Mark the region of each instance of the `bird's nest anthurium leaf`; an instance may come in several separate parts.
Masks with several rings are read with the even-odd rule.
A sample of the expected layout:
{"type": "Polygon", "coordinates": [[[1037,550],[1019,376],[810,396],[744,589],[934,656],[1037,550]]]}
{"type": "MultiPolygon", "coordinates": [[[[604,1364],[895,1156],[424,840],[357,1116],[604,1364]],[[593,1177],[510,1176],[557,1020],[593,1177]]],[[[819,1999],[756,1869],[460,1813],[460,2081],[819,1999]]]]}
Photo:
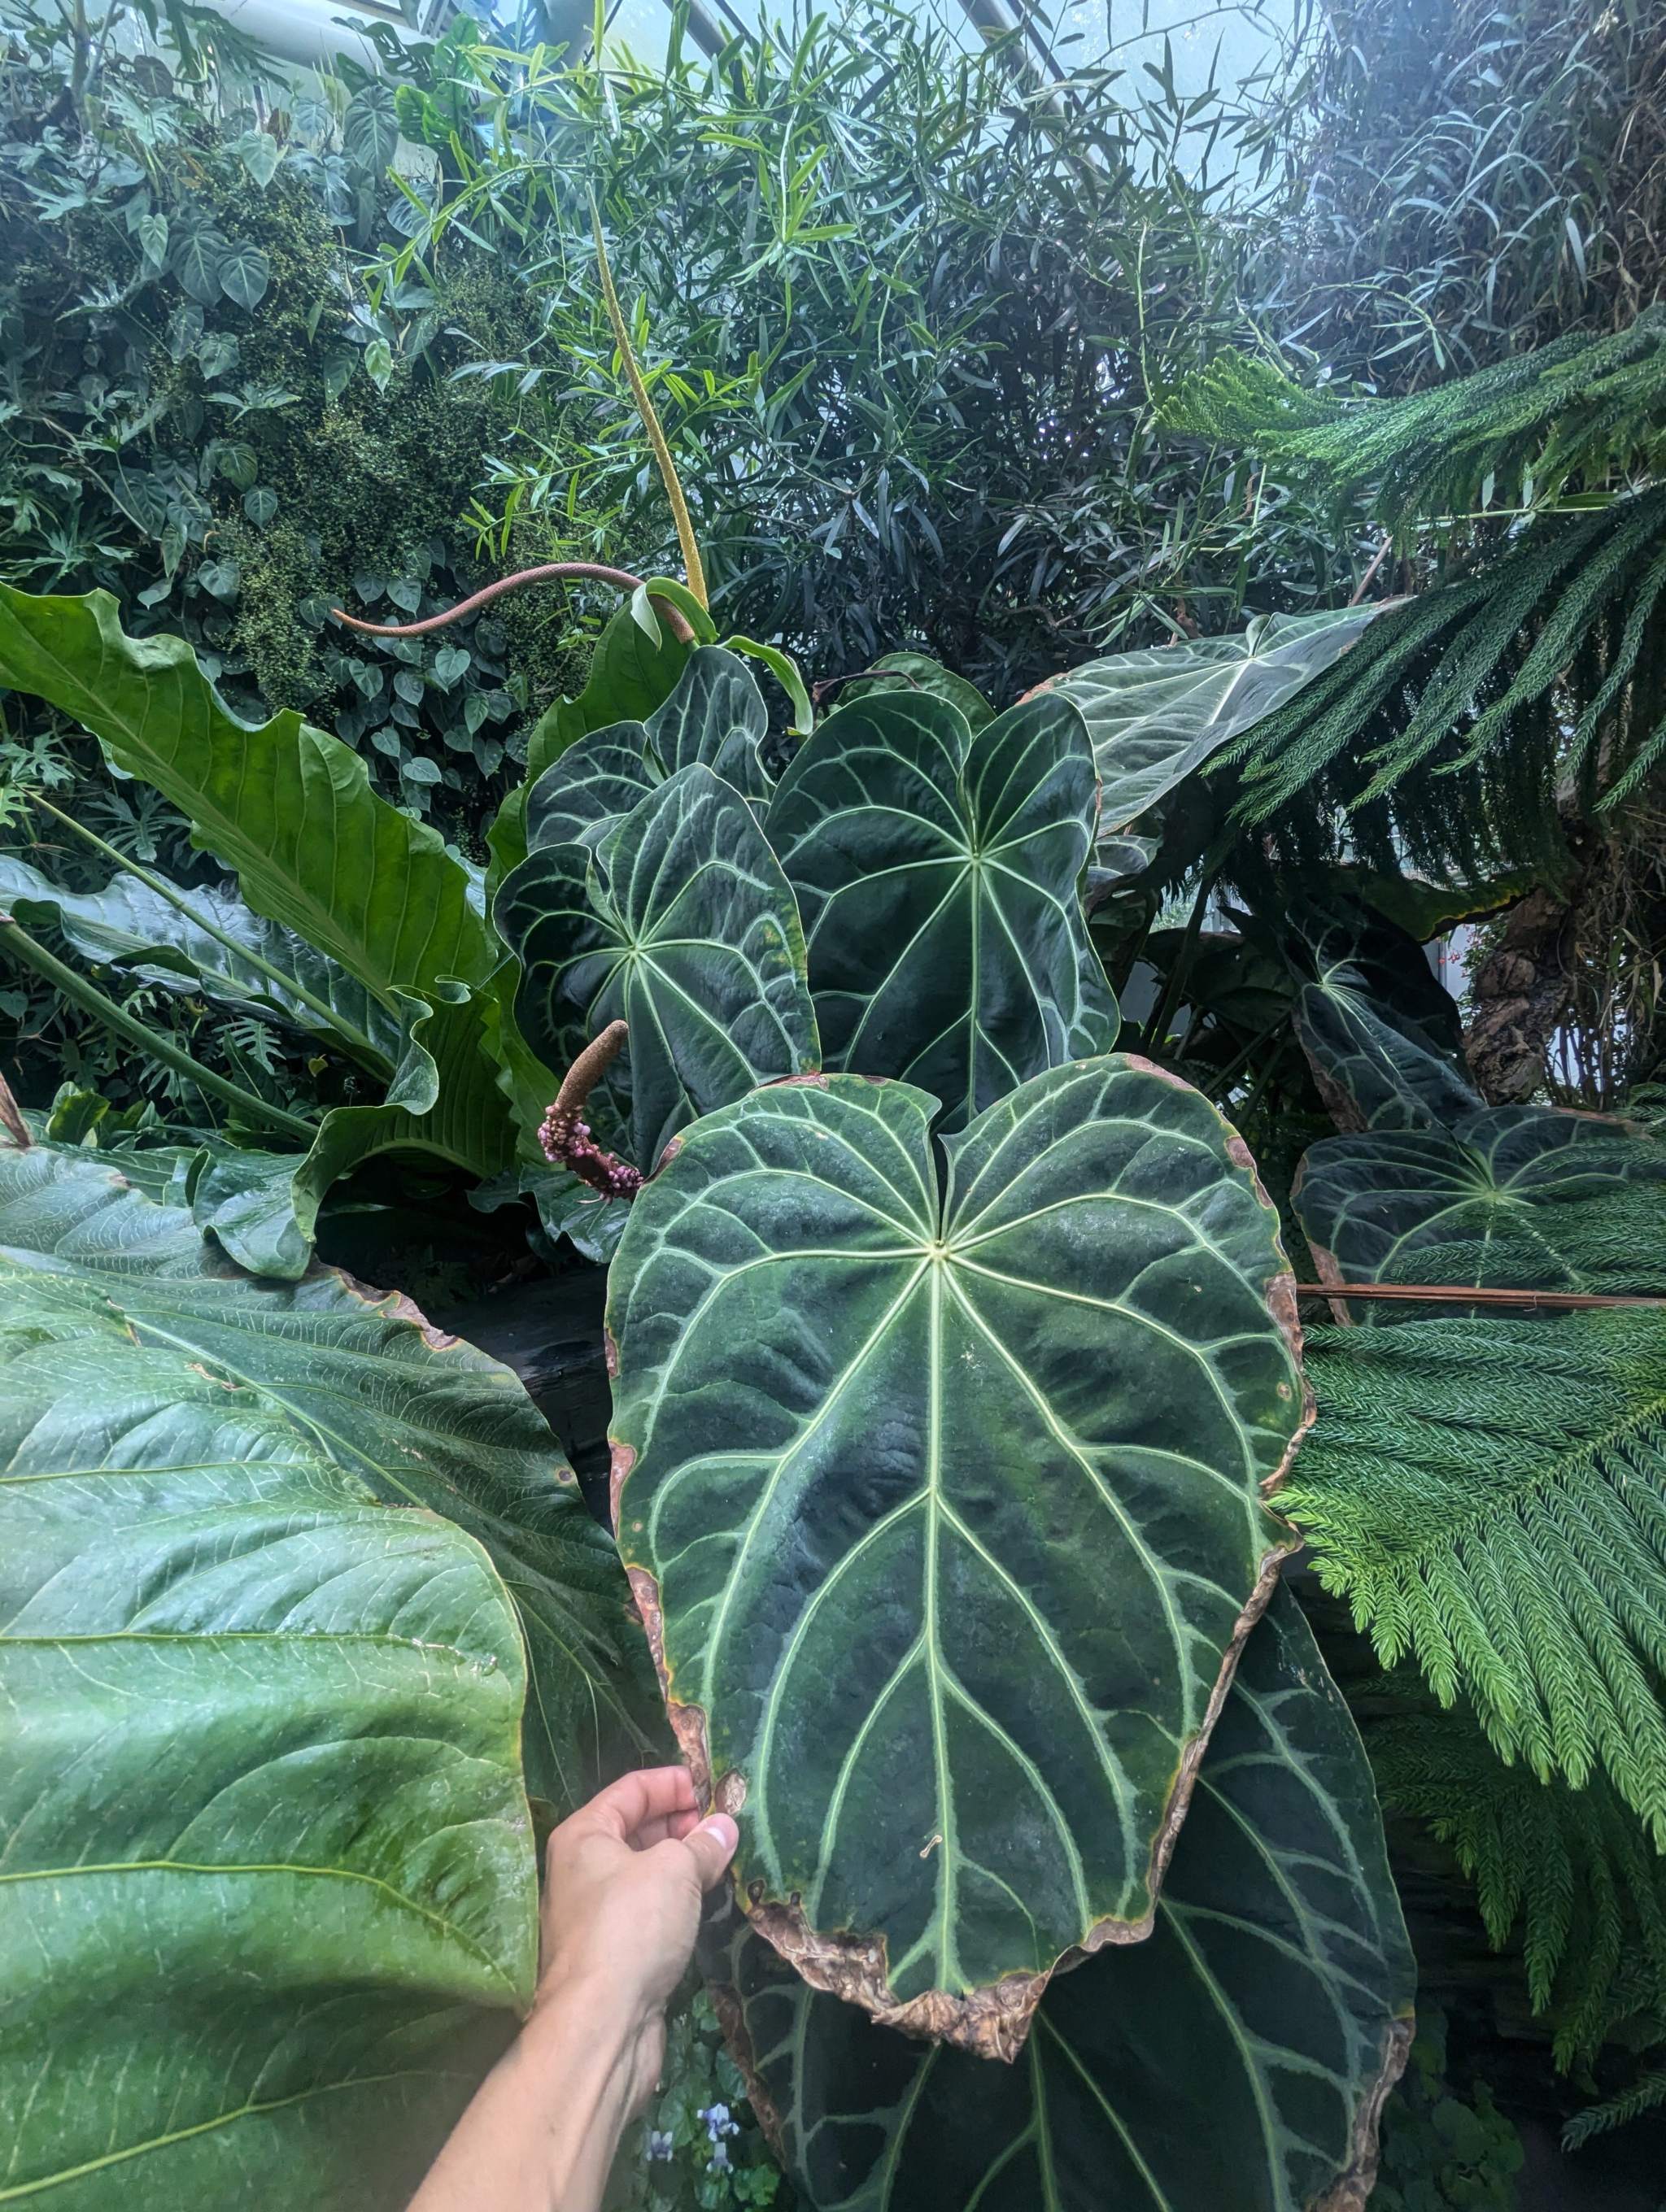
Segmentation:
{"type": "Polygon", "coordinates": [[[781,868],[741,793],[696,760],[655,786],[630,813],[608,825],[594,843],[542,846],[503,884],[495,907],[497,927],[521,963],[514,1020],[529,1048],[544,1065],[563,1068],[613,1019],[629,1026],[628,1052],[590,1097],[596,1130],[646,1170],[684,1124],[773,1078],[814,1070],[820,1058],[796,905],[781,868]]]}
{"type": "MultiPolygon", "coordinates": [[[[611,1544],[593,1522],[549,1428],[513,1373],[464,1343],[439,1335],[406,1299],[366,1291],[331,1269],[315,1267],[301,1280],[250,1279],[202,1232],[184,1206],[153,1200],[122,1170],[123,1156],[37,1146],[0,1152],[0,1339],[34,1346],[48,1382],[77,1346],[101,1347],[112,1360],[128,1346],[167,1352],[227,1415],[295,1438],[368,1500],[437,1512],[485,1547],[520,1613],[532,1671],[524,1757],[533,1791],[569,1805],[581,1801],[623,1749],[643,1740],[637,1674],[621,1609],[627,1598],[611,1544]]],[[[121,1449],[148,1465],[149,1415],[135,1401],[124,1449],[120,1395],[100,1390],[84,1365],[55,1404],[59,1425],[80,1411],[114,1423],[116,1457],[88,1496],[119,1501],[121,1449]]],[[[0,1514],[16,1532],[30,1500],[66,1494],[0,1484],[0,1514]]],[[[0,1538],[8,1558],[26,1547],[21,1534],[0,1538]]],[[[167,1420],[161,1415],[155,1449],[167,1449],[167,1420]]]]}
{"type": "MultiPolygon", "coordinates": [[[[1308,1149],[1292,1195],[1322,1281],[1342,1283],[1421,1284],[1626,1295],[1666,1293],[1666,1145],[1605,1117],[1528,1106],[1484,1109],[1448,1129],[1382,1130],[1324,1139],[1308,1149]]],[[[1336,1301],[1338,1320],[1380,1324],[1427,1317],[1428,1308],[1415,1302],[1336,1301]]]]}
{"type": "Polygon", "coordinates": [[[1201,1093],[1146,1063],[1111,1055],[1036,1077],[947,1141],[944,1181],[930,1134],[938,1102],[913,1087],[841,1075],[769,1085],[690,1128],[635,1200],[609,1280],[616,1527],[680,1741],[701,1787],[740,1820],[738,1884],[753,1922],[807,1978],[895,2024],[1010,2056],[1060,1960],[1147,1936],[1161,1877],[1237,1656],[1292,1538],[1265,1505],[1311,1414],[1300,1370],[1292,1282],[1246,1150],[1201,1093]]]}
{"type": "Polygon", "coordinates": [[[733,1911],[712,1917],[701,1955],[751,2096],[805,2203],[818,2212],[1361,2212],[1376,2173],[1377,2116],[1409,2048],[1414,1972],[1363,1747],[1297,1605],[1281,1590],[1250,1637],[1204,1762],[1147,1942],[1091,1958],[1049,1984],[1026,2048],[1011,2067],[905,2038],[804,1984],[733,1911]]]}
{"type": "Polygon", "coordinates": [[[767,713],[761,693],[745,662],[724,648],[705,645],[690,652],[677,684],[660,706],[643,720],[616,722],[590,732],[563,752],[528,790],[526,836],[529,852],[563,843],[592,843],[663,781],[685,767],[704,765],[760,807],[770,787],[758,750],[767,731],[767,713]]]}
{"type": "Polygon", "coordinates": [[[1062,699],[1041,696],[988,722],[974,735],[956,707],[928,691],[883,692],[839,708],[799,750],[778,784],[764,826],[800,902],[826,1066],[830,1069],[900,1078],[934,1093],[952,1130],[1033,1074],[1114,1045],[1118,1021],[1116,1001],[1088,933],[1080,896],[1094,839],[1096,789],[1091,753],[1079,713],[1062,699]]]}

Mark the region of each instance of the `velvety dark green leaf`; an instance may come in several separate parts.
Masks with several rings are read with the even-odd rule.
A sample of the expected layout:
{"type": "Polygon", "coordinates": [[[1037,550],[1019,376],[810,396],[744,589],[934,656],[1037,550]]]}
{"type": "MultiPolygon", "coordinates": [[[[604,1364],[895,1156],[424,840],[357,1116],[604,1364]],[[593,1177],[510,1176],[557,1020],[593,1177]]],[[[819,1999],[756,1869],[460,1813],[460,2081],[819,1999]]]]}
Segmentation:
{"type": "Polygon", "coordinates": [[[246,241],[228,246],[221,258],[216,272],[220,289],[237,305],[252,311],[265,295],[271,278],[271,259],[264,249],[246,241]]]}
{"type": "Polygon", "coordinates": [[[191,298],[203,306],[214,305],[221,296],[220,270],[229,246],[222,234],[210,228],[199,226],[177,230],[168,252],[168,265],[191,298]]]}
{"type": "Polygon", "coordinates": [[[344,143],[350,160],[378,178],[392,161],[399,138],[394,88],[374,79],[362,85],[348,105],[344,124],[344,143]]]}
{"type": "MultiPolygon", "coordinates": [[[[623,1591],[611,1546],[589,1517],[547,1426],[508,1370],[430,1328],[407,1300],[364,1291],[323,1268],[293,1284],[249,1280],[202,1235],[185,1210],[143,1197],[106,1156],[40,1147],[0,1153],[0,1339],[29,1358],[46,1397],[18,1431],[47,1467],[107,1468],[92,1492],[110,1500],[87,1517],[113,1521],[126,1510],[112,1474],[124,1465],[174,1467],[168,1410],[182,1389],[194,1405],[216,1411],[232,1471],[257,1494],[264,1459],[298,1454],[319,1462],[335,1485],[392,1506],[426,1506],[485,1546],[519,1609],[532,1670],[524,1746],[529,1789],[567,1805],[581,1800],[633,1732],[634,1679],[619,1638],[623,1591]],[[137,1352],[167,1362],[171,1380],[162,1397],[119,1387],[118,1367],[137,1352]]],[[[0,1573],[27,1567],[34,1552],[9,1534],[0,1573]]],[[[64,1495],[19,1486],[18,1499],[64,1495]]],[[[1,1492],[0,1513],[21,1523],[1,1492]]]]}
{"type": "Polygon", "coordinates": [[[1242,1145],[1199,1092],[1144,1063],[1108,1057],[1038,1076],[947,1141],[948,1182],[940,1188],[930,1131],[937,1102],[910,1086],[842,1076],[765,1088],[695,1125],[635,1200],[609,1281],[618,1532],[686,1755],[742,1825],[737,1872],[749,1912],[807,1977],[912,2028],[1009,2054],[1061,1954],[1143,1936],[1195,1765],[1246,1628],[1265,1601],[1287,1534],[1261,1503],[1304,1424],[1289,1273],[1242,1145]]]}
{"type": "Polygon", "coordinates": [[[305,1034],[333,1042],[367,1065],[389,1073],[403,1051],[402,1026],[396,1012],[337,964],[277,924],[253,913],[230,891],[196,886],[179,893],[192,911],[188,916],[133,877],[117,876],[102,892],[66,893],[12,854],[0,854],[0,902],[27,923],[47,923],[61,930],[69,944],[89,961],[124,968],[143,981],[248,1008],[305,1034]],[[193,921],[193,915],[256,957],[246,960],[193,921]]]}
{"type": "Polygon", "coordinates": [[[1485,1103],[1468,1076],[1456,1003],[1432,973],[1420,943],[1386,921],[1347,901],[1334,909],[1300,912],[1285,938],[1294,973],[1302,979],[1292,1008],[1295,1030],[1328,1111],[1342,1130],[1448,1127],[1481,1111],[1485,1103]]]}
{"type": "MultiPolygon", "coordinates": [[[[1666,1146],[1603,1118],[1535,1108],[1509,1107],[1485,1110],[1447,1131],[1386,1131],[1324,1139],[1306,1152],[1292,1195],[1323,1280],[1529,1288],[1618,1294],[1666,1293],[1666,1146]]],[[[1416,1302],[1353,1301],[1344,1318],[1366,1322],[1410,1320],[1426,1313],[1416,1302]]]]}
{"type": "Polygon", "coordinates": [[[907,2039],[801,1983],[741,1923],[721,1953],[715,1929],[702,1950],[753,2095],[811,2211],[816,2212],[1360,2212],[1375,2174],[1377,2112],[1410,2043],[1414,1966],[1384,1850],[1371,1772],[1351,1720],[1293,1600],[1280,1592],[1252,1635],[1210,1745],[1148,1942],[1103,1954],[1050,1983],[1026,2049],[1011,2067],[907,2039]]]}
{"type": "Polygon", "coordinates": [[[646,1170],[685,1122],[769,1079],[815,1069],[819,1056],[796,907],[779,866],[740,793],[697,763],[673,775],[590,847],[550,845],[532,854],[497,894],[496,925],[522,966],[514,1020],[532,1052],[544,1064],[561,1070],[613,1018],[629,1023],[629,1045],[591,1101],[593,1125],[646,1170]]]}
{"type": "Polygon", "coordinates": [[[974,733],[994,718],[994,708],[974,684],[924,654],[900,650],[883,656],[873,664],[873,673],[841,688],[841,703],[885,691],[921,691],[947,702],[959,711],[974,733]]]}
{"type": "Polygon", "coordinates": [[[1241,635],[1189,641],[1110,656],[1053,679],[1047,689],[1075,702],[1086,719],[1102,786],[1100,834],[1124,831],[1180,781],[1331,665],[1377,616],[1384,603],[1376,602],[1316,615],[1258,617],[1241,635]]]}
{"type": "Polygon", "coordinates": [[[1043,1069],[1109,1048],[1117,1035],[1116,1006],[1087,933],[1079,891],[1093,842],[1094,776],[1085,727],[1074,707],[1045,696],[1009,711],[973,737],[958,710],[927,694],[887,694],[839,709],[801,749],[781,779],[765,826],[800,902],[826,1065],[916,1082],[940,1098],[951,1129],[1043,1069]]]}
{"type": "Polygon", "coordinates": [[[647,756],[643,724],[628,722],[609,726],[583,737],[562,755],[528,792],[526,811],[526,843],[529,853],[556,845],[592,842],[618,818],[633,809],[664,780],[662,769],[647,756]]]}

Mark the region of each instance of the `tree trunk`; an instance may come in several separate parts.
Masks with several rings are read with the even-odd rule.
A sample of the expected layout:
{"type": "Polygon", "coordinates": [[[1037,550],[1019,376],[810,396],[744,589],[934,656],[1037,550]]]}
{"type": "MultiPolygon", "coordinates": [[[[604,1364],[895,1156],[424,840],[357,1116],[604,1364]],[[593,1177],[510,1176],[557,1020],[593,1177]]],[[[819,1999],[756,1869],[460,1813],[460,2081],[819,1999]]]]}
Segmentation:
{"type": "Polygon", "coordinates": [[[1494,1105],[1525,1103],[1546,1083],[1548,1048],[1572,1012],[1576,982],[1573,939],[1578,891],[1572,897],[1540,888],[1511,910],[1499,940],[1474,976],[1475,1017],[1465,1034],[1465,1048],[1479,1090],[1494,1105]]]}

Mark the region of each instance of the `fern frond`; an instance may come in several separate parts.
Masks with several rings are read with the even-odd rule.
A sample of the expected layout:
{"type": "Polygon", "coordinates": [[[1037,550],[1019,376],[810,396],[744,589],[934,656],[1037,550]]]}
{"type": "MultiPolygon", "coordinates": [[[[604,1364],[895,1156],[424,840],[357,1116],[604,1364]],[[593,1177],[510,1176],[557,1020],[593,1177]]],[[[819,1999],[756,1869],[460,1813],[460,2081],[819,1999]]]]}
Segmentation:
{"type": "Polygon", "coordinates": [[[1666,2009],[1666,1864],[1615,1792],[1599,1778],[1580,1791],[1538,1781],[1522,1768],[1502,1765],[1467,1711],[1389,1718],[1367,1727],[1366,1741],[1383,1802],[1428,1823],[1474,1883],[1483,1922],[1494,1948],[1504,1948],[1519,1924],[1529,1994],[1535,2010],[1554,2014],[1555,2061],[1564,2069],[1589,2062],[1617,2023],[1666,2009]]]}
{"type": "Polygon", "coordinates": [[[1163,427],[1249,447],[1286,482],[1317,490],[1343,506],[1367,495],[1377,518],[1400,533],[1418,516],[1466,514],[1492,489],[1511,506],[1553,497],[1574,481],[1598,489],[1618,473],[1656,471],[1666,455],[1666,312],[1650,308],[1624,331],[1593,337],[1578,333],[1444,385],[1397,399],[1351,399],[1301,387],[1266,361],[1226,354],[1181,385],[1158,411],[1163,427]]]}
{"type": "Polygon", "coordinates": [[[1411,1656],[1445,1707],[1466,1696],[1499,1757],[1582,1788],[1601,1773],[1666,1850],[1666,1314],[1607,1312],[1533,1319],[1492,1318],[1315,1331],[1306,1356],[1321,1413],[1279,1505],[1309,1540],[1323,1585],[1345,1596],[1387,1667],[1411,1656]]]}
{"type": "Polygon", "coordinates": [[[1666,2068],[1645,2073],[1625,2091],[1578,2112],[1566,2124],[1561,2139],[1564,2150],[1572,2152],[1598,2135],[1614,2130],[1666,2104],[1666,2068]]]}

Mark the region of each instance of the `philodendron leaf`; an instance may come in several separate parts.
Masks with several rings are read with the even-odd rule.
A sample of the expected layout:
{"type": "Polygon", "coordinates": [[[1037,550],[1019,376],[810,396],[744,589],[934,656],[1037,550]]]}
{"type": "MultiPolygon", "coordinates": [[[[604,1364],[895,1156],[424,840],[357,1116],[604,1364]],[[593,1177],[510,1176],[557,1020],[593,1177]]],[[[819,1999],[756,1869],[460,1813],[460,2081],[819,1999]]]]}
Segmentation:
{"type": "Polygon", "coordinates": [[[704,645],[690,652],[673,690],[646,720],[613,722],[576,740],[530,788],[526,809],[528,851],[565,843],[591,843],[668,777],[690,766],[702,764],[754,803],[767,799],[769,786],[757,750],[767,732],[767,715],[761,693],[745,662],[722,648],[704,645]]]}
{"type": "Polygon", "coordinates": [[[807,1978],[893,2022],[1009,2056],[1061,1955],[1141,1938],[1239,1643],[1265,1601],[1289,1534],[1262,1505],[1306,1422],[1292,1286],[1268,1206],[1238,1140],[1200,1093],[1144,1062],[1110,1057],[1039,1076],[946,1141],[947,1185],[940,1185],[931,1132],[937,1102],[912,1087],[842,1076],[769,1086],[695,1124],[635,1201],[609,1281],[617,1529],[684,1750],[700,1784],[740,1819],[738,1883],[753,1921],[807,1978]]]}
{"type": "Polygon", "coordinates": [[[994,718],[994,709],[974,684],[927,655],[900,650],[879,658],[868,673],[849,682],[841,693],[842,702],[873,696],[883,691],[900,692],[921,691],[945,701],[960,711],[974,733],[994,718]]]}
{"type": "Polygon", "coordinates": [[[614,1018],[629,1024],[628,1052],[591,1098],[595,1128],[647,1170],[684,1123],[774,1078],[814,1070],[819,1056],[796,907],[790,889],[745,799],[704,765],[681,769],[604,833],[594,848],[573,843],[539,848],[504,883],[494,907],[497,927],[521,963],[514,1021],[531,1051],[546,1066],[562,1069],[614,1018]]]}
{"type": "Polygon", "coordinates": [[[1457,1005],[1432,974],[1420,945],[1387,921],[1347,902],[1337,911],[1298,913],[1286,933],[1288,957],[1299,983],[1293,1006],[1294,1028],[1328,1110],[1344,1131],[1444,1127],[1467,1120],[1485,1107],[1465,1063],[1457,1005]]]}
{"type": "MultiPolygon", "coordinates": [[[[24,1152],[0,1152],[0,1335],[33,1352],[51,1399],[22,1430],[47,1467],[101,1468],[112,1517],[119,1512],[121,1466],[173,1468],[169,1394],[187,1376],[193,1403],[218,1407],[228,1435],[254,1440],[229,1451],[234,1474],[256,1485],[264,1435],[319,1460],[347,1487],[389,1506],[430,1508],[485,1547],[519,1608],[532,1672],[524,1747],[530,1790],[569,1806],[583,1798],[622,1746],[635,1737],[635,1678],[618,1637],[623,1589],[611,1547],[593,1523],[546,1425],[510,1371],[456,1340],[439,1336],[405,1299],[365,1291],[323,1268],[293,1284],[249,1280],[204,1238],[187,1211],[142,1196],[107,1157],[40,1146],[24,1152]],[[167,1357],[175,1377],[160,1400],[108,1380],[132,1351],[167,1357]]],[[[20,1523],[0,1485],[0,1516],[20,1523]]],[[[21,1543],[8,1536],[0,1551],[12,1563],[21,1543]]],[[[222,1470],[228,1496],[243,1494],[222,1470]]],[[[50,1498],[20,1487],[18,1498],[50,1498]]]]}
{"type": "MultiPolygon", "coordinates": [[[[199,1288],[216,1310],[215,1356],[174,1335],[153,1304],[129,1336],[121,1305],[133,1279],[65,1264],[38,1270],[8,1257],[0,1284],[0,1705],[8,1715],[0,1785],[0,2107],[7,2116],[0,2198],[83,2212],[239,2205],[252,2212],[397,2211],[531,1996],[536,1960],[535,1856],[519,1746],[527,1673],[516,1613],[483,1551],[432,1511],[389,1511],[308,1411],[246,1373],[266,1365],[265,1294],[229,1278],[199,1288]]],[[[338,1311],[315,1315],[325,1364],[346,1367],[410,1326],[332,1285],[338,1311]]],[[[477,1359],[470,1381],[443,1394],[447,1426],[473,1396],[489,1431],[498,1392],[477,1359]]],[[[390,1407],[435,1354],[396,1352],[380,1388],[390,1407]]],[[[395,1413],[403,1440],[419,1435],[420,1400],[395,1413]]],[[[7,1231],[24,1200],[8,1161],[7,1231]]]]}
{"type": "Polygon", "coordinates": [[[337,1047],[367,1065],[390,1073],[403,1048],[398,1014],[347,971],[285,929],[254,913],[231,891],[194,886],[179,891],[192,913],[186,915],[141,881],[119,874],[102,892],[66,892],[12,854],[0,854],[0,904],[27,922],[50,921],[85,958],[127,969],[141,981],[242,1006],[337,1047]],[[228,936],[246,951],[243,957],[221,940],[228,936]]]}
{"type": "Polygon", "coordinates": [[[757,2109],[810,2212],[1361,2212],[1375,2176],[1378,2112],[1410,2046],[1414,1967],[1388,1865],[1371,1772],[1352,1722],[1294,1601],[1280,1592],[1250,1638],[1203,1765],[1148,1942],[1095,1957],[1050,1983],[1026,2050],[1010,2068],[904,2038],[806,1986],[733,1916],[702,1942],[702,1958],[757,2109]]]}
{"type": "Polygon", "coordinates": [[[826,1066],[919,1083],[942,1101],[945,1128],[957,1128],[1031,1075],[1110,1048],[1118,1030],[1116,1002],[1088,935],[1079,893],[1094,836],[1095,777],[1084,725],[1073,706],[1046,696],[1013,709],[973,735],[958,709],[927,693],[885,694],[839,709],[800,750],[779,784],[764,826],[800,902],[826,1066]]]}
{"type": "Polygon", "coordinates": [[[1376,602],[1315,615],[1259,617],[1240,635],[1189,641],[1110,656],[1051,679],[1045,690],[1074,702],[1086,720],[1102,787],[1100,834],[1106,837],[1125,830],[1223,746],[1242,735],[1334,662],[1389,603],[1376,602]]]}
{"type": "MultiPolygon", "coordinates": [[[[1666,1146],[1601,1117],[1534,1108],[1508,1107],[1484,1110],[1449,1130],[1375,1132],[1322,1140],[1305,1154],[1292,1196],[1325,1282],[1423,1284],[1627,1294],[1666,1294],[1666,1146]]],[[[1349,1301],[1337,1318],[1377,1323],[1427,1317],[1420,1303],[1349,1301]]]]}
{"type": "Polygon", "coordinates": [[[0,684],[45,699],[94,732],[113,765],[155,787],[191,820],[195,841],[236,872],[246,903],[343,967],[397,1013],[392,990],[429,991],[440,978],[483,981],[496,957],[464,866],[447,854],[437,830],[417,823],[372,793],[364,763],[350,749],[285,710],[258,726],[240,722],[227,710],[183,640],[163,636],[132,641],[121,633],[116,601],[106,593],[36,598],[0,584],[0,684]]]}

